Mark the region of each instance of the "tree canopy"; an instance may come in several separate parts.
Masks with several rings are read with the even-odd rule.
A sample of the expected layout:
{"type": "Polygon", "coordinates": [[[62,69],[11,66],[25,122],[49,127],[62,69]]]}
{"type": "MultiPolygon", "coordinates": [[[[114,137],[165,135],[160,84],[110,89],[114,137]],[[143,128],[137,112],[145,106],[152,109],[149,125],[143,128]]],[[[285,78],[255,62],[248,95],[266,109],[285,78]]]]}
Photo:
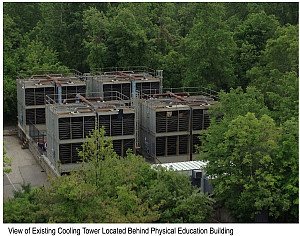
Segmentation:
{"type": "Polygon", "coordinates": [[[111,138],[106,141],[104,128],[93,131],[84,143],[79,154],[83,159],[80,170],[74,170],[68,175],[50,179],[51,186],[32,189],[26,189],[15,194],[15,198],[4,203],[4,222],[33,223],[119,223],[171,222],[178,223],[208,222],[211,216],[213,200],[199,191],[196,187],[192,186],[188,176],[179,173],[172,170],[168,171],[162,168],[153,168],[140,156],[136,156],[129,150],[126,157],[120,157],[113,151],[111,138]]]}
{"type": "MultiPolygon", "coordinates": [[[[17,72],[22,70],[43,69],[48,66],[52,69],[63,66],[83,72],[88,72],[93,68],[121,66],[147,66],[151,68],[164,70],[164,87],[201,86],[227,90],[240,86],[244,89],[255,81],[257,76],[253,74],[258,66],[264,66],[268,63],[284,74],[289,67],[297,72],[298,60],[298,33],[298,3],[156,3],[152,2],[136,3],[78,3],[60,2],[24,3],[5,2],[3,6],[4,78],[4,89],[12,92],[17,91],[14,82],[17,72]]],[[[5,121],[16,119],[16,104],[11,107],[5,106],[5,121]]],[[[15,99],[4,96],[4,103],[11,104],[16,103],[15,99]]]]}

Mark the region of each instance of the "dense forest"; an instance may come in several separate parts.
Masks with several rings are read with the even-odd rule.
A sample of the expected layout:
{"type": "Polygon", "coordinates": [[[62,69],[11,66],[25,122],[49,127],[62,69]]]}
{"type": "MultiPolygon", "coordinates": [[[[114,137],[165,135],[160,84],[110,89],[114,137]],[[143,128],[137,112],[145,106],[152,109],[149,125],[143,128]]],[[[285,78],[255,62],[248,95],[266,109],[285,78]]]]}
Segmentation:
{"type": "MultiPolygon", "coordinates": [[[[215,206],[227,208],[238,222],[251,222],[258,213],[267,212],[272,222],[298,222],[299,202],[298,112],[299,104],[299,42],[298,3],[222,3],[59,3],[44,3],[4,3],[3,20],[4,92],[4,122],[16,120],[16,72],[24,70],[32,73],[37,70],[70,68],[83,72],[88,72],[93,68],[120,66],[146,66],[151,68],[164,70],[164,87],[203,86],[219,91],[220,100],[211,111],[211,124],[206,133],[201,136],[203,146],[198,147],[201,159],[208,161],[207,172],[212,178],[215,206]]],[[[185,221],[167,211],[151,213],[144,221],[151,222],[181,221],[185,221]],[[158,218],[162,214],[170,214],[165,218],[158,218]]],[[[118,188],[124,196],[137,204],[135,210],[146,205],[139,206],[141,199],[145,200],[141,194],[138,199],[133,196],[125,196],[125,189],[118,188]]],[[[193,193],[184,200],[186,205],[198,200],[198,196],[193,193]]],[[[203,221],[207,220],[209,214],[205,214],[196,220],[203,221]]],[[[177,213],[183,214],[181,205],[177,213]]],[[[158,207],[159,200],[152,207],[158,207]]],[[[187,218],[186,222],[195,222],[187,218]]],[[[192,212],[196,209],[188,209],[192,212]]]]}
{"type": "Polygon", "coordinates": [[[293,79],[298,71],[298,3],[141,3],[3,3],[3,18],[4,94],[4,121],[16,120],[16,73],[23,70],[31,72],[41,69],[66,68],[76,69],[81,72],[89,72],[91,68],[95,68],[119,66],[146,66],[151,68],[164,70],[164,87],[202,86],[225,91],[240,86],[244,89],[249,85],[255,86],[263,92],[276,89],[271,85],[284,75],[293,79]]]}

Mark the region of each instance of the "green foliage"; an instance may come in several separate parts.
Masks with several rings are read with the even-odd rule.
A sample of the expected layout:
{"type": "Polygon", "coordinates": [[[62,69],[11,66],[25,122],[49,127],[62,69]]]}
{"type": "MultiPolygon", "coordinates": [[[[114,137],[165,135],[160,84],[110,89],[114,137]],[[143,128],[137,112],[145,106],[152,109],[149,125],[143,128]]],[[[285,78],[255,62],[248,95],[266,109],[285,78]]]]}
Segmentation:
{"type": "Polygon", "coordinates": [[[180,53],[176,51],[172,50],[163,58],[163,63],[161,66],[164,72],[167,76],[168,77],[173,79],[171,80],[166,80],[164,84],[165,89],[166,88],[174,88],[181,87],[183,86],[183,82],[182,78],[183,78],[185,74],[185,70],[183,67],[185,60],[184,56],[180,53]]]}
{"type": "Polygon", "coordinates": [[[92,68],[100,68],[106,66],[105,56],[107,49],[105,42],[107,39],[107,29],[109,22],[107,18],[103,12],[99,12],[96,8],[91,8],[85,11],[84,10],[83,19],[84,28],[87,34],[87,38],[84,42],[85,47],[89,49],[90,52],[87,58],[87,61],[91,69],[92,68]]]}
{"type": "Polygon", "coordinates": [[[57,52],[54,51],[48,47],[43,45],[43,43],[39,41],[32,41],[32,42],[28,44],[26,48],[24,49],[23,54],[25,55],[23,64],[23,68],[27,71],[32,74],[36,71],[51,70],[63,70],[63,71],[67,70],[67,67],[61,65],[61,64],[58,60],[57,56],[57,52]]]}
{"type": "MultiPolygon", "coordinates": [[[[65,66],[76,69],[82,72],[89,72],[89,68],[138,65],[144,65],[154,69],[164,69],[164,87],[195,86],[202,86],[229,91],[230,87],[242,86],[244,90],[253,80],[254,76],[246,76],[246,72],[250,70],[255,66],[263,66],[267,61],[259,62],[268,40],[277,46],[265,54],[266,60],[273,60],[277,70],[292,66],[297,72],[298,62],[298,43],[294,42],[287,51],[285,50],[286,40],[299,35],[292,33],[291,28],[297,29],[298,11],[298,3],[157,3],[153,2],[133,3],[68,3],[44,2],[42,3],[4,3],[4,76],[14,80],[17,71],[24,70],[32,71],[34,66],[43,69],[48,66],[50,69],[65,66]],[[283,26],[289,23],[294,27],[282,28],[281,32],[274,33],[279,25],[283,26]],[[285,57],[280,55],[286,51],[285,57]]],[[[12,114],[16,115],[14,110],[12,114]]]]}
{"type": "Polygon", "coordinates": [[[4,77],[3,82],[3,95],[5,99],[3,100],[4,118],[4,122],[7,123],[15,122],[17,119],[16,115],[17,113],[17,103],[16,80],[9,77],[4,77]]]}
{"type": "Polygon", "coordinates": [[[199,194],[195,192],[186,198],[184,199],[179,200],[179,201],[175,208],[173,208],[172,213],[169,220],[170,222],[179,223],[192,223],[207,222],[207,218],[211,215],[212,207],[212,205],[214,201],[203,194],[199,194]]]}
{"type": "Polygon", "coordinates": [[[299,136],[299,126],[298,122],[295,118],[291,118],[282,124],[281,127],[282,134],[279,140],[280,149],[276,156],[274,168],[277,176],[280,181],[278,181],[278,186],[282,191],[281,197],[284,204],[282,204],[282,214],[280,215],[282,222],[299,222],[299,142],[298,144],[299,136]]]}
{"type": "Polygon", "coordinates": [[[118,223],[171,222],[207,222],[212,210],[212,200],[192,187],[188,176],[180,174],[174,171],[167,171],[163,169],[153,169],[142,157],[134,155],[129,149],[126,157],[118,157],[112,149],[112,140],[104,137],[105,132],[103,128],[99,130],[96,128],[85,141],[82,150],[79,154],[87,162],[82,164],[81,170],[74,170],[68,175],[50,179],[51,187],[43,187],[16,194],[15,199],[4,203],[4,221],[8,222],[73,223],[118,223]],[[14,207],[15,202],[20,208],[14,207]]]}
{"type": "Polygon", "coordinates": [[[252,84],[264,92],[273,91],[271,90],[277,87],[273,86],[273,85],[278,83],[278,79],[285,73],[294,71],[298,74],[298,62],[299,64],[298,45],[299,41],[298,36],[298,27],[292,26],[290,25],[286,27],[278,28],[276,32],[276,37],[267,41],[266,49],[264,51],[259,65],[255,66],[247,72],[247,77],[251,80],[252,84]]]}
{"type": "Polygon", "coordinates": [[[38,22],[27,32],[30,41],[27,44],[33,41],[41,42],[44,46],[49,48],[57,53],[57,60],[67,67],[80,70],[84,69],[84,60],[82,56],[86,56],[86,52],[82,46],[83,37],[82,30],[82,13],[85,8],[85,4],[67,3],[42,2],[37,4],[41,15],[38,22]]]}
{"type": "Polygon", "coordinates": [[[39,4],[31,2],[4,2],[3,7],[3,12],[12,17],[14,21],[18,27],[18,31],[23,35],[30,31],[37,23],[41,18],[41,14],[39,4]],[[31,17],[34,16],[36,17],[31,17]]]}
{"type": "Polygon", "coordinates": [[[208,196],[198,192],[199,190],[192,187],[190,182],[188,176],[179,174],[174,171],[167,171],[159,167],[157,176],[154,180],[153,184],[147,189],[145,188],[141,193],[142,198],[146,198],[149,202],[150,206],[159,206],[160,216],[159,222],[170,223],[184,223],[207,222],[211,214],[213,200],[208,198],[208,196]]]}
{"type": "Polygon", "coordinates": [[[247,72],[247,76],[251,82],[251,84],[255,86],[265,94],[266,104],[271,111],[273,117],[277,123],[282,123],[291,118],[289,117],[298,117],[298,98],[299,94],[298,83],[299,79],[298,76],[298,65],[299,61],[298,57],[298,27],[289,25],[289,26],[278,28],[276,32],[276,37],[267,41],[266,49],[263,53],[259,65],[253,68],[247,72]]]}
{"type": "MultiPolygon", "coordinates": [[[[267,210],[272,220],[282,222],[298,222],[298,177],[299,173],[298,166],[298,123],[293,116],[298,117],[297,110],[286,108],[290,119],[284,123],[280,127],[276,127],[274,120],[269,116],[275,113],[266,108],[263,93],[252,87],[247,87],[247,93],[243,92],[241,88],[231,89],[230,93],[220,92],[220,104],[211,109],[211,124],[207,131],[202,136],[203,147],[198,147],[202,160],[210,161],[207,167],[207,173],[213,177],[212,183],[218,204],[227,206],[233,216],[242,222],[252,222],[255,214],[267,210]]],[[[287,86],[288,89],[296,89],[292,86],[287,86]]],[[[281,115],[282,119],[289,117],[281,115]]]]}
{"type": "Polygon", "coordinates": [[[248,86],[249,82],[246,77],[246,72],[256,65],[260,59],[262,53],[266,46],[267,40],[273,37],[278,26],[279,26],[279,22],[278,22],[273,15],[267,15],[263,10],[262,12],[249,14],[247,19],[241,24],[236,27],[234,33],[234,37],[236,44],[237,42],[238,50],[237,56],[235,62],[235,70],[240,82],[236,83],[244,88],[248,86]]]}
{"type": "Polygon", "coordinates": [[[20,33],[20,29],[17,26],[12,17],[4,13],[3,18],[3,57],[4,65],[3,71],[4,75],[8,77],[13,78],[16,76],[16,72],[21,69],[20,68],[20,57],[19,48],[21,44],[22,40],[22,37],[20,33]]]}
{"type": "Polygon", "coordinates": [[[15,198],[23,198],[31,192],[32,188],[30,183],[24,183],[22,184],[21,185],[21,189],[15,190],[13,191],[14,197],[15,198]]]}
{"type": "Polygon", "coordinates": [[[291,24],[295,25],[298,24],[299,12],[299,3],[285,2],[278,2],[274,3],[266,2],[264,3],[260,3],[268,15],[275,15],[278,20],[280,21],[281,25],[291,24]]]}
{"type": "Polygon", "coordinates": [[[216,138],[213,132],[209,129],[205,139],[204,149],[207,153],[205,160],[210,161],[206,169],[208,174],[214,177],[211,181],[218,201],[224,202],[225,205],[239,221],[246,222],[253,220],[255,213],[264,210],[269,210],[269,214],[277,218],[280,212],[276,206],[281,199],[281,191],[276,185],[278,178],[274,171],[274,158],[279,149],[278,141],[279,135],[279,131],[276,127],[274,122],[269,116],[264,115],[258,120],[253,113],[248,113],[244,116],[239,116],[229,122],[227,130],[222,135],[220,140],[216,138]]]}
{"type": "Polygon", "coordinates": [[[235,43],[233,40],[232,34],[223,20],[224,12],[222,5],[215,3],[205,3],[201,8],[187,37],[186,47],[187,53],[186,59],[187,61],[187,78],[184,85],[195,86],[202,86],[217,89],[225,88],[226,89],[230,88],[233,84],[234,77],[232,63],[235,50],[235,43]]]}
{"type": "Polygon", "coordinates": [[[244,116],[249,112],[257,114],[256,116],[260,117],[264,114],[268,114],[269,112],[267,107],[265,106],[264,97],[262,93],[254,87],[247,87],[245,93],[240,86],[236,89],[230,89],[229,94],[223,91],[219,92],[220,104],[217,103],[210,113],[212,113],[212,117],[213,121],[211,126],[215,127],[220,126],[221,127],[223,123],[226,127],[228,122],[240,115],[244,116]],[[222,120],[218,119],[221,115],[223,118],[222,120]]]}
{"type": "Polygon", "coordinates": [[[275,33],[275,36],[267,41],[266,49],[262,58],[263,64],[267,64],[266,69],[277,69],[283,73],[289,71],[293,71],[298,72],[299,68],[299,29],[298,25],[292,26],[294,25],[288,25],[284,27],[279,27],[275,33]]]}
{"type": "Polygon", "coordinates": [[[258,52],[262,51],[265,47],[265,45],[268,39],[272,38],[276,30],[280,23],[275,19],[275,17],[271,15],[267,15],[264,11],[260,11],[262,12],[249,14],[246,20],[240,25],[236,28],[234,36],[236,40],[238,46],[241,47],[243,42],[245,42],[256,47],[258,52]]]}
{"type": "Polygon", "coordinates": [[[107,42],[109,50],[108,59],[110,65],[126,66],[135,65],[139,65],[144,64],[145,60],[146,41],[147,41],[145,32],[136,21],[134,14],[129,10],[125,8],[118,8],[118,14],[113,18],[109,28],[107,42]]]}

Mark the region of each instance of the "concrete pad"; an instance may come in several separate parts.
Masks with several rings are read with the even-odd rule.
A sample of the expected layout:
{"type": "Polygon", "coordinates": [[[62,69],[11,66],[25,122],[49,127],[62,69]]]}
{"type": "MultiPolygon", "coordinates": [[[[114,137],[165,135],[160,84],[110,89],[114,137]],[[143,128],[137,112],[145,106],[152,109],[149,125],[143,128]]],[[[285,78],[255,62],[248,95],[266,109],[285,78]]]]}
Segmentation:
{"type": "MultiPolygon", "coordinates": [[[[12,170],[8,175],[9,179],[16,188],[21,189],[21,184],[30,183],[32,187],[36,187],[44,185],[49,186],[47,179],[48,178],[45,172],[42,172],[42,168],[40,167],[39,163],[37,163],[29,149],[22,149],[21,147],[22,143],[16,135],[12,136],[4,136],[3,138],[5,142],[5,148],[7,152],[7,156],[12,158],[12,166],[10,167],[12,170]]],[[[9,197],[13,197],[13,190],[15,190],[4,173],[3,178],[3,197],[5,202],[9,197]]]]}
{"type": "Polygon", "coordinates": [[[4,195],[3,196],[3,200],[6,201],[10,198],[13,198],[14,196],[13,192],[15,189],[16,188],[17,190],[21,190],[22,189],[21,184],[14,184],[14,188],[12,185],[6,185],[3,187],[3,191],[4,195]]]}
{"type": "Polygon", "coordinates": [[[44,185],[46,185],[47,181],[47,176],[40,166],[36,165],[26,165],[28,166],[23,166],[19,168],[24,181],[26,182],[24,183],[31,183],[32,188],[33,187],[36,187],[44,185]]]}
{"type": "Polygon", "coordinates": [[[19,169],[19,166],[15,166],[10,168],[13,170],[8,174],[8,175],[12,183],[16,184],[17,183],[23,183],[23,179],[21,175],[21,173],[19,169]]]}
{"type": "Polygon", "coordinates": [[[10,185],[10,183],[6,174],[3,174],[3,185],[5,186],[6,185],[10,185]]]}

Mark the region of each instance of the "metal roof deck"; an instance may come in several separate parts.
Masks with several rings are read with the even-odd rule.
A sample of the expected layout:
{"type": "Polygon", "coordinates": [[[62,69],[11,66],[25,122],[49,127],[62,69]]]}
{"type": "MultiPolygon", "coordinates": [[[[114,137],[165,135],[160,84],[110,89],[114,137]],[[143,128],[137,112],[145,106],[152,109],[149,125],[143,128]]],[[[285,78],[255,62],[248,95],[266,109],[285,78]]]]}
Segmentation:
{"type": "Polygon", "coordinates": [[[195,170],[202,169],[206,166],[206,162],[200,161],[189,161],[185,162],[179,162],[171,163],[157,164],[153,164],[152,167],[158,167],[160,166],[167,169],[167,170],[184,171],[195,170]]]}

